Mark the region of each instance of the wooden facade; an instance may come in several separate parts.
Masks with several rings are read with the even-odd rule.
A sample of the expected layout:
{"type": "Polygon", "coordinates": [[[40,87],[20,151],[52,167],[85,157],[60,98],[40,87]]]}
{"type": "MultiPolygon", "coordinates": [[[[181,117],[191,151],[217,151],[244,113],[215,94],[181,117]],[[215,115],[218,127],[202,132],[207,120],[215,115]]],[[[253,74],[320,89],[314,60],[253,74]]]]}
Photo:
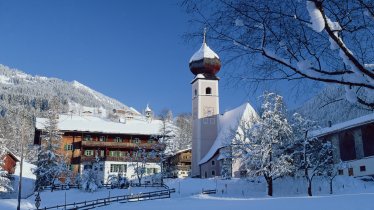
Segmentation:
{"type": "Polygon", "coordinates": [[[169,176],[177,178],[181,178],[190,176],[191,170],[191,166],[192,156],[191,149],[186,149],[188,150],[183,150],[178,152],[175,154],[168,157],[167,158],[165,162],[165,165],[169,174],[169,176]]]}
{"type": "MultiPolygon", "coordinates": [[[[149,154],[154,150],[164,149],[165,145],[159,144],[158,142],[158,138],[150,135],[115,134],[115,133],[110,134],[106,133],[70,131],[62,131],[62,141],[60,151],[62,155],[66,158],[66,161],[70,168],[74,173],[79,173],[81,169],[80,165],[87,163],[94,162],[98,156],[101,161],[109,161],[130,162],[136,158],[135,155],[139,148],[145,149],[149,154]]],[[[34,143],[40,145],[42,132],[41,130],[36,129],[34,143]]],[[[158,157],[149,157],[146,162],[155,163],[159,161],[158,157]]]]}
{"type": "Polygon", "coordinates": [[[7,152],[3,160],[4,162],[2,168],[8,172],[8,174],[14,174],[17,161],[18,162],[19,162],[18,158],[11,153],[9,152],[7,152]]]}

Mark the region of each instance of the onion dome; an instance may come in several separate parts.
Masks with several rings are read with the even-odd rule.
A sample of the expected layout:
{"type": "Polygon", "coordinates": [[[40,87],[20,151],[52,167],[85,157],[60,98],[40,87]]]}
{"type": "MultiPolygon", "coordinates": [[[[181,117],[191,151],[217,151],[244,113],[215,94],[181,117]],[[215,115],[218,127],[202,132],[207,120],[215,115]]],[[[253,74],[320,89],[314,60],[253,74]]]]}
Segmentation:
{"type": "Polygon", "coordinates": [[[205,38],[205,31],[204,29],[204,34],[203,43],[201,47],[198,51],[194,53],[190,60],[189,65],[191,72],[195,75],[201,74],[209,76],[215,76],[219,71],[221,66],[221,62],[218,55],[212,50],[209,47],[206,43],[205,38]]]}

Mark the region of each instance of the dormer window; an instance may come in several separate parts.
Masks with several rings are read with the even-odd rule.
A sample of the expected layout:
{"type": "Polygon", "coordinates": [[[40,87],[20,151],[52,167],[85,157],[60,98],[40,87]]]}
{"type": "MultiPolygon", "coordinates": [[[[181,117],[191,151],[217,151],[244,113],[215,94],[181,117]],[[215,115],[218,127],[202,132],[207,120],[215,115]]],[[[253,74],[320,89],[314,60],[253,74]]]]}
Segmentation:
{"type": "Polygon", "coordinates": [[[207,87],[205,92],[206,92],[207,95],[211,95],[212,93],[211,88],[209,87],[207,87]]]}

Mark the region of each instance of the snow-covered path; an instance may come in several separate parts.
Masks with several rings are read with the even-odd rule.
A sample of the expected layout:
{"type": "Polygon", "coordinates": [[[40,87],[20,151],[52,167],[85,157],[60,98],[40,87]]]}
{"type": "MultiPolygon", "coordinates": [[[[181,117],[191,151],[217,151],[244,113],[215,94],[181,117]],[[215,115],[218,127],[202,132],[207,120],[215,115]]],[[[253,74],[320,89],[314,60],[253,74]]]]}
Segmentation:
{"type": "MultiPolygon", "coordinates": [[[[310,197],[306,196],[305,179],[287,178],[276,181],[274,187],[274,197],[266,197],[266,185],[261,182],[238,179],[227,180],[213,179],[169,179],[164,182],[171,188],[175,188],[177,192],[172,194],[172,198],[168,199],[123,203],[113,203],[105,207],[97,208],[99,210],[123,209],[130,210],[140,209],[145,210],[189,210],[193,209],[200,210],[239,210],[243,209],[260,210],[354,210],[358,209],[363,210],[374,210],[374,182],[365,182],[349,177],[337,177],[334,183],[334,195],[329,195],[329,185],[322,179],[315,179],[313,193],[316,196],[310,197]],[[217,194],[213,195],[201,195],[202,189],[217,189],[217,194]]],[[[41,207],[48,206],[52,206],[64,204],[66,195],[67,203],[78,202],[88,200],[93,200],[106,197],[111,196],[121,195],[159,190],[162,188],[133,188],[129,189],[101,189],[95,193],[90,193],[74,189],[67,191],[45,191],[41,193],[41,207]]],[[[15,209],[17,204],[16,199],[0,199],[0,210],[8,210],[15,209]]],[[[22,201],[22,209],[33,209],[35,196],[22,201]]]]}

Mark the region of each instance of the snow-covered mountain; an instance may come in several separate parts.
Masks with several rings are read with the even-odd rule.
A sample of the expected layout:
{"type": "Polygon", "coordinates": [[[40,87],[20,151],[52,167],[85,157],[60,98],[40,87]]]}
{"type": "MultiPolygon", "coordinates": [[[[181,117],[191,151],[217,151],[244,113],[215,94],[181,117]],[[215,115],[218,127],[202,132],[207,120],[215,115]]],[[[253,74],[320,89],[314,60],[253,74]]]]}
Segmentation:
{"type": "MultiPolygon", "coordinates": [[[[0,137],[10,139],[6,143],[7,147],[18,155],[20,151],[20,133],[26,130],[28,140],[27,144],[32,143],[33,129],[32,118],[37,117],[45,117],[51,100],[56,99],[59,103],[61,112],[67,114],[88,114],[100,117],[108,117],[113,111],[113,109],[119,109],[134,115],[141,115],[138,111],[116,100],[98,92],[76,81],[70,82],[55,78],[50,78],[30,75],[23,72],[0,64],[0,137]],[[23,126],[25,114],[30,117],[29,126],[23,126]]],[[[26,159],[34,155],[27,155],[26,159]]]]}
{"type": "Polygon", "coordinates": [[[322,90],[321,92],[297,109],[295,111],[304,115],[318,122],[323,127],[328,125],[328,121],[331,121],[333,124],[345,121],[365,115],[372,113],[372,111],[366,109],[355,104],[348,102],[345,97],[345,91],[343,87],[335,85],[331,85],[322,90]]]}
{"type": "MultiPolygon", "coordinates": [[[[48,107],[48,103],[53,97],[57,97],[63,106],[63,111],[71,111],[72,108],[76,110],[78,106],[86,107],[99,108],[107,110],[118,109],[123,109],[136,111],[120,102],[96,91],[76,81],[71,82],[65,81],[55,78],[50,78],[30,75],[23,72],[0,64],[0,105],[4,105],[1,110],[7,109],[4,107],[13,106],[24,106],[36,109],[36,112],[46,110],[48,107]]],[[[4,110],[1,114],[5,114],[4,110]]]]}

